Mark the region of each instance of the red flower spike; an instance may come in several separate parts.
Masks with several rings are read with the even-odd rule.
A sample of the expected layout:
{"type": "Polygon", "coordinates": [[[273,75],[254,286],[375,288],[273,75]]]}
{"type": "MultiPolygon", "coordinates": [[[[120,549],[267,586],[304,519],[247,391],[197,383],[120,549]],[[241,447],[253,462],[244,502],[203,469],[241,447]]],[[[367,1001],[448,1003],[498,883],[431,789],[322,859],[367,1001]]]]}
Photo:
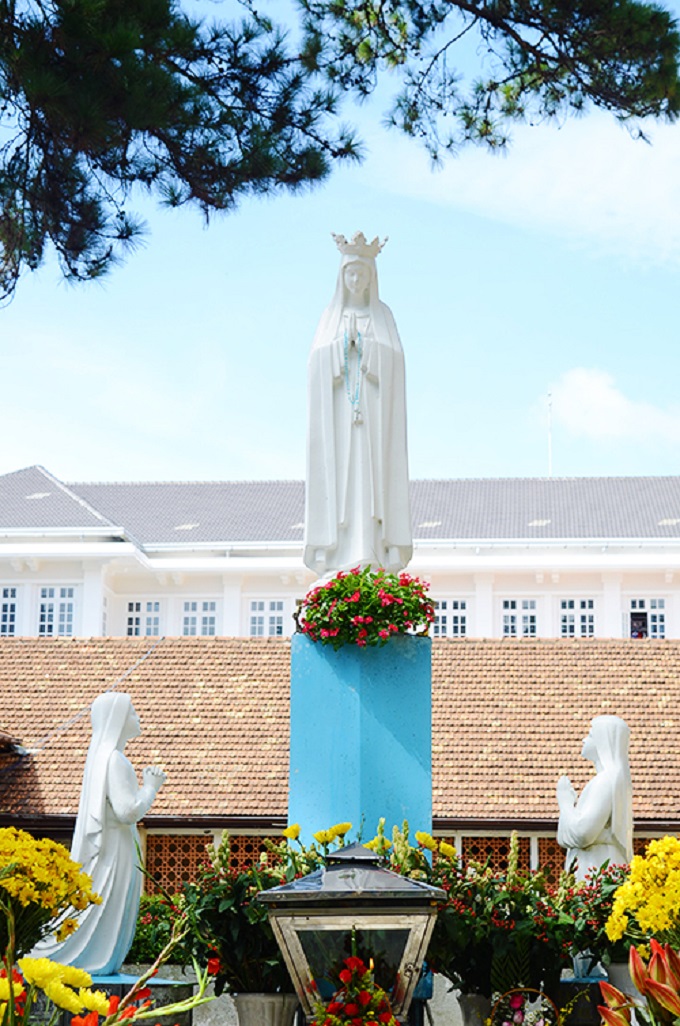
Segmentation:
{"type": "Polygon", "coordinates": [[[609,1008],[613,1009],[617,1009],[628,1003],[628,999],[622,992],[606,981],[600,981],[600,989],[604,1000],[609,1008]]]}
{"type": "Polygon", "coordinates": [[[680,957],[676,951],[672,949],[671,945],[666,945],[666,959],[670,978],[669,985],[673,986],[676,990],[680,991],[680,957]]]}
{"type": "Polygon", "coordinates": [[[671,1012],[676,1017],[680,1016],[680,996],[669,986],[651,979],[648,979],[646,987],[647,995],[653,999],[664,1008],[671,1012]]]}
{"type": "Polygon", "coordinates": [[[644,996],[646,984],[648,978],[646,968],[636,948],[632,946],[629,953],[629,969],[632,981],[640,993],[644,996]]]}
{"type": "Polygon", "coordinates": [[[151,989],[148,987],[144,987],[137,993],[136,998],[137,1001],[143,1000],[151,997],[151,989]]]}
{"type": "Polygon", "coordinates": [[[118,1011],[118,1007],[121,999],[118,995],[113,995],[109,998],[108,1011],[108,1016],[112,1016],[118,1011]]]}
{"type": "Polygon", "coordinates": [[[98,1014],[96,1011],[92,1011],[84,1016],[73,1016],[71,1019],[71,1026],[97,1026],[98,1022],[98,1014]]]}
{"type": "Polygon", "coordinates": [[[631,1015],[630,1008],[621,1009],[616,1011],[604,1006],[597,1006],[597,1009],[602,1019],[605,1026],[631,1026],[631,1015]]]}

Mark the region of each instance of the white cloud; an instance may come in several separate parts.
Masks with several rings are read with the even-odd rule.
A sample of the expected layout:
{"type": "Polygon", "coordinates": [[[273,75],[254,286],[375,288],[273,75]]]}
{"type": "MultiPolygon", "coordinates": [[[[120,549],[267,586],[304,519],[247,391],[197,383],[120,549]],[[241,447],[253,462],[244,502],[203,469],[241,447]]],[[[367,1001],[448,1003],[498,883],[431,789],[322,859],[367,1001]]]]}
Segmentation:
{"type": "Polygon", "coordinates": [[[611,375],[601,370],[584,368],[574,368],[565,373],[552,389],[553,419],[575,437],[587,438],[597,442],[635,440],[674,442],[680,442],[680,409],[665,410],[652,404],[631,399],[620,391],[611,375]]]}
{"type": "Polygon", "coordinates": [[[380,185],[396,193],[462,209],[511,224],[549,231],[607,252],[614,251],[627,258],[651,263],[680,262],[680,179],[676,173],[680,160],[680,128],[656,124],[646,128],[652,145],[636,139],[610,117],[598,112],[581,119],[568,120],[561,128],[551,125],[536,127],[522,125],[515,129],[507,156],[495,157],[477,148],[464,149],[458,157],[448,159],[441,171],[432,171],[426,156],[413,141],[391,134],[381,139],[370,162],[371,174],[380,185]]]}

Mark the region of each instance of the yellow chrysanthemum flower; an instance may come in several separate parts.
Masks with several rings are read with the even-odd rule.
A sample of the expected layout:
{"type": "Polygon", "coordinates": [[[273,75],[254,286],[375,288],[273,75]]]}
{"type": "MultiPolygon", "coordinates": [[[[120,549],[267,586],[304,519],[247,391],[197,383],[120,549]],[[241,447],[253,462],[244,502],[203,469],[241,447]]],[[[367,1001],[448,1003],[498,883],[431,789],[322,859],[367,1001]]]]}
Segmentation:
{"type": "Polygon", "coordinates": [[[332,839],[335,839],[339,837],[343,837],[352,827],[352,822],[342,822],[331,827],[328,832],[332,839]]]}
{"type": "Polygon", "coordinates": [[[83,1007],[89,1011],[95,1011],[100,1015],[106,1017],[109,1013],[109,997],[102,991],[95,991],[80,987],[78,995],[83,1007]]]}
{"type": "Polygon", "coordinates": [[[325,845],[330,843],[333,838],[328,830],[322,830],[314,833],[313,838],[320,844],[325,845]]]}
{"type": "Polygon", "coordinates": [[[453,860],[457,860],[457,852],[455,847],[449,843],[442,840],[439,845],[439,852],[445,857],[453,860]]]}
{"type": "Polygon", "coordinates": [[[55,979],[44,988],[47,996],[56,1006],[77,1015],[83,1011],[83,1005],[77,993],[72,990],[59,980],[55,979]]]}
{"type": "Polygon", "coordinates": [[[283,830],[283,836],[290,840],[297,840],[300,834],[301,829],[299,824],[295,823],[296,824],[292,824],[283,830]]]}
{"type": "Polygon", "coordinates": [[[420,846],[431,851],[436,851],[438,846],[437,843],[430,834],[422,831],[416,831],[415,836],[416,840],[420,846]]]}

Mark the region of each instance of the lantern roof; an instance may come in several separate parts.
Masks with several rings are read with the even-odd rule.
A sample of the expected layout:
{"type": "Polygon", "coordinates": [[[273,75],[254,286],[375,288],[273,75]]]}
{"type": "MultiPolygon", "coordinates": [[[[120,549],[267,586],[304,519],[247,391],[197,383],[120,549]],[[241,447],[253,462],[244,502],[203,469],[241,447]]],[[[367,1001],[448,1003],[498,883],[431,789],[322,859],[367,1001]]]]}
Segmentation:
{"type": "Polygon", "coordinates": [[[285,904],[322,904],[347,901],[365,903],[385,900],[403,902],[413,905],[427,905],[445,898],[445,892],[439,888],[401,875],[380,865],[380,857],[362,844],[357,843],[342,848],[328,855],[326,866],[293,881],[259,892],[258,899],[268,905],[285,904]]]}

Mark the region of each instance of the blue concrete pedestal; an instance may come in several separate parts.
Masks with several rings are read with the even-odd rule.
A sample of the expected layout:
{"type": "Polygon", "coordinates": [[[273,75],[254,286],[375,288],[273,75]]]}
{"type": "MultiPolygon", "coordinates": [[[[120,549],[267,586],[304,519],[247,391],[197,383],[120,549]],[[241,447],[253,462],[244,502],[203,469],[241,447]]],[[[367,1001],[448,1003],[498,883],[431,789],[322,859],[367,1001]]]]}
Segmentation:
{"type": "Polygon", "coordinates": [[[309,843],[314,832],[348,820],[366,841],[374,836],[379,818],[385,816],[387,832],[407,819],[412,830],[432,831],[431,715],[431,639],[412,636],[393,637],[385,646],[362,648],[347,645],[336,651],[331,646],[312,642],[305,635],[295,634],[291,646],[291,718],[289,823],[300,823],[302,842],[309,843]]]}

